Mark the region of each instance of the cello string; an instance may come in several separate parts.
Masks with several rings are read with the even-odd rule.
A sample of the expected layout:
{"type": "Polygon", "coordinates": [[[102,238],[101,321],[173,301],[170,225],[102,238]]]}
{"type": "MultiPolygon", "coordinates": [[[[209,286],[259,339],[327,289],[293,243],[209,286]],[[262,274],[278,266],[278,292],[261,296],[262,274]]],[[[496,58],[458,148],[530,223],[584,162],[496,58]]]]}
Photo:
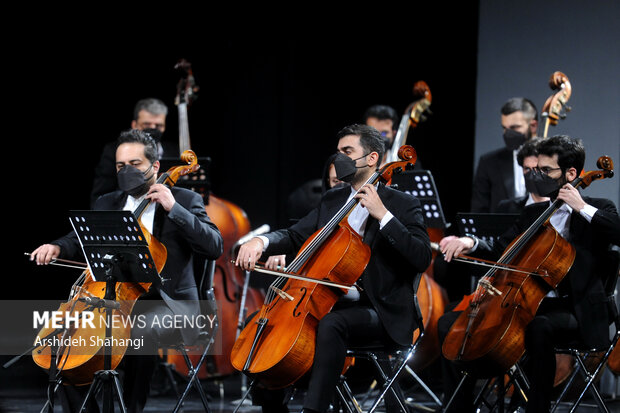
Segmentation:
{"type": "MultiPolygon", "coordinates": [[[[328,222],[319,232],[317,235],[308,245],[291,263],[287,268],[292,272],[297,272],[305,263],[310,256],[314,254],[315,250],[319,247],[332,232],[336,225],[340,223],[359,201],[355,196],[360,191],[358,190],[354,195],[328,222]]],[[[382,175],[376,170],[371,176],[363,185],[373,183],[382,175]]]]}

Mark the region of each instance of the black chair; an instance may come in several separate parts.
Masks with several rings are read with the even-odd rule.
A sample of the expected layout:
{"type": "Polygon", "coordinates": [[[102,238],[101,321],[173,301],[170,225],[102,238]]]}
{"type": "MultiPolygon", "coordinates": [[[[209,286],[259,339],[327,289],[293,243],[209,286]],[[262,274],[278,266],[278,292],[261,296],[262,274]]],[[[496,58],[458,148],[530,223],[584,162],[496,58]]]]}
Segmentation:
{"type": "MultiPolygon", "coordinates": [[[[529,382],[518,361],[515,365],[510,368],[502,375],[495,377],[484,379],[474,400],[474,411],[479,411],[483,405],[490,411],[497,411],[501,413],[505,411],[505,399],[512,387],[513,393],[513,397],[520,397],[527,402],[527,392],[529,388],[529,382]]],[[[442,412],[446,412],[451,407],[456,396],[464,383],[469,377],[468,372],[463,372],[461,380],[448,401],[442,408],[442,412]]]]}
{"type": "MultiPolygon", "coordinates": [[[[198,377],[199,372],[205,363],[210,349],[214,343],[217,330],[219,317],[216,317],[212,328],[206,330],[200,331],[198,337],[194,343],[187,343],[181,342],[161,346],[165,354],[167,350],[173,350],[178,352],[182,355],[188,370],[187,376],[184,377],[185,385],[183,390],[180,394],[177,389],[177,383],[174,377],[175,373],[172,366],[164,362],[163,366],[166,371],[166,376],[170,380],[177,397],[177,402],[173,410],[174,413],[180,410],[192,388],[197,391],[201,399],[205,412],[210,413],[210,409],[207,396],[198,377]],[[195,365],[190,358],[190,353],[196,348],[201,349],[199,361],[195,365]]],[[[215,260],[205,260],[203,273],[200,279],[198,288],[202,314],[208,314],[213,311],[217,311],[217,307],[215,301],[215,295],[213,289],[213,279],[215,268],[215,260]]]]}
{"type": "Polygon", "coordinates": [[[577,374],[581,374],[585,380],[583,387],[576,399],[572,404],[569,411],[574,413],[589,390],[601,411],[610,412],[595,383],[606,364],[609,357],[620,339],[620,317],[615,296],[615,292],[620,272],[620,251],[616,249],[610,249],[608,253],[609,259],[605,261],[606,265],[604,271],[608,274],[605,278],[605,288],[607,299],[609,318],[613,324],[615,331],[610,344],[607,348],[591,349],[584,348],[577,343],[574,345],[556,349],[556,353],[569,354],[574,358],[573,370],[551,410],[553,412],[557,409],[575,381],[577,374]],[[595,359],[595,366],[588,368],[590,359],[595,359]]]}
{"type": "MultiPolygon", "coordinates": [[[[382,383],[378,393],[367,413],[373,413],[384,400],[388,392],[391,392],[402,411],[408,412],[407,402],[400,391],[395,390],[394,386],[401,373],[407,368],[407,364],[413,355],[424,334],[424,324],[417,297],[417,294],[414,298],[415,302],[416,320],[419,327],[419,334],[415,342],[406,347],[394,348],[389,348],[383,343],[372,343],[367,346],[347,349],[347,356],[368,360],[373,368],[377,382],[382,383]]],[[[358,400],[347,382],[346,373],[341,376],[336,392],[342,408],[350,413],[357,412],[363,412],[364,401],[358,400]]],[[[414,280],[414,292],[418,289],[422,274],[420,272],[414,280]]],[[[439,399],[435,396],[436,402],[440,405],[439,399]]],[[[423,388],[430,390],[424,383],[423,388]]],[[[419,383],[423,383],[421,379],[417,377],[419,383]]]]}

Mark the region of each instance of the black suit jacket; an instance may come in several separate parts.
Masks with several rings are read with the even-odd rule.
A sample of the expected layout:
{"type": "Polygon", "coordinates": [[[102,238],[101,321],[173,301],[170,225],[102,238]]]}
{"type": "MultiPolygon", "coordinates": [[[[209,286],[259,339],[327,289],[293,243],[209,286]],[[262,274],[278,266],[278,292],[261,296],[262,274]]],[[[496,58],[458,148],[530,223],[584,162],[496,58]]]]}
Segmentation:
{"type": "Polygon", "coordinates": [[[471,208],[471,212],[478,212],[482,213],[493,212],[497,212],[497,206],[501,200],[512,198],[515,196],[514,189],[514,170],[513,151],[505,147],[492,151],[480,157],[472,188],[471,208]]]}
{"type": "MultiPolygon", "coordinates": [[[[568,293],[572,300],[575,314],[579,324],[581,338],[586,345],[593,347],[607,345],[609,338],[609,325],[606,301],[607,299],[604,286],[609,277],[617,277],[617,268],[610,262],[609,245],[620,245],[620,218],[614,204],[607,199],[583,197],[585,202],[599,209],[590,223],[576,211],[571,214],[568,240],[575,249],[576,255],[573,265],[560,284],[559,289],[568,293]]],[[[498,258],[511,241],[528,228],[531,223],[549,206],[548,201],[526,206],[517,221],[495,244],[480,240],[476,255],[480,256],[487,252],[489,258],[498,258]]]]}
{"type": "MultiPolygon", "coordinates": [[[[166,212],[158,203],[156,209],[153,226],[153,236],[165,246],[167,251],[167,259],[160,275],[165,281],[163,285],[155,284],[151,286],[175,315],[196,314],[200,311],[193,263],[197,253],[209,260],[216,260],[223,253],[223,241],[218,227],[208,218],[202,198],[199,194],[183,188],[174,187],[170,189],[175,197],[176,203],[170,212],[166,212]]],[[[61,246],[61,258],[74,258],[83,255],[77,236],[73,232],[51,243],[61,246]]],[[[128,197],[121,191],[115,191],[99,198],[95,205],[95,210],[121,210],[128,197]]],[[[183,329],[184,339],[191,341],[194,337],[185,336],[187,329],[183,329]]]]}
{"type": "Polygon", "coordinates": [[[525,196],[507,199],[501,200],[498,204],[497,209],[493,212],[500,213],[520,213],[523,209],[529,197],[530,196],[526,194],[525,196]]]}
{"type": "MultiPolygon", "coordinates": [[[[379,184],[378,193],[383,203],[394,216],[380,231],[378,221],[369,216],[364,235],[364,242],[371,247],[371,257],[361,277],[364,289],[391,338],[400,345],[408,345],[412,343],[413,332],[417,327],[415,319],[413,281],[416,275],[427,268],[431,260],[430,243],[423,217],[419,200],[408,194],[384,186],[379,184]]],[[[317,230],[323,227],[345,203],[351,192],[351,187],[331,189],[323,196],[320,205],[299,221],[287,229],[276,231],[266,235],[269,240],[269,244],[265,254],[270,255],[286,253],[296,253],[305,241],[317,230]]]]}

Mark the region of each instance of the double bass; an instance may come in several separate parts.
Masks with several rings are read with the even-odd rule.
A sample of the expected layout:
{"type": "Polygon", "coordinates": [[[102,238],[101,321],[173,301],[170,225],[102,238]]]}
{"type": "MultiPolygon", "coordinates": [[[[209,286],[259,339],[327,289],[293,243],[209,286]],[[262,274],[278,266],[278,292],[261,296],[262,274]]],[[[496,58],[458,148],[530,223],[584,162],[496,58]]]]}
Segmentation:
{"type": "MultiPolygon", "coordinates": [[[[70,326],[63,331],[56,333],[52,327],[40,329],[35,342],[40,342],[44,337],[56,336],[61,344],[54,355],[49,346],[37,346],[32,352],[34,363],[48,371],[54,358],[56,362],[55,367],[66,381],[76,385],[86,385],[92,382],[95,372],[104,368],[104,346],[99,344],[104,342],[105,334],[105,309],[97,308],[93,310],[95,317],[91,327],[86,325],[70,326]],[[95,341],[96,345],[90,345],[94,336],[100,339],[95,341]],[[67,343],[66,337],[70,337],[71,341],[67,343]]],[[[90,298],[106,299],[106,282],[94,281],[90,268],[86,269],[72,286],[68,300],[60,305],[58,311],[64,314],[81,314],[85,311],[91,311],[91,306],[84,300],[90,298]]],[[[120,303],[120,308],[112,310],[112,317],[124,318],[130,315],[138,298],[150,289],[151,283],[136,283],[122,282],[114,286],[115,298],[120,303]]],[[[167,258],[166,248],[144,228],[140,220],[141,215],[152,201],[146,199],[133,211],[143,233],[158,274],[164,268],[167,258]]],[[[195,153],[187,151],[182,154],[182,160],[187,164],[171,168],[157,179],[157,183],[173,187],[180,177],[195,172],[199,167],[195,153]]],[[[120,323],[112,329],[111,368],[115,369],[123,358],[131,332],[130,323],[120,323]]]]}
{"type": "MultiPolygon", "coordinates": [[[[448,359],[456,362],[475,377],[488,378],[502,375],[522,357],[525,351],[524,336],[526,327],[534,317],[542,300],[549,291],[557,287],[572,266],[576,254],[574,247],[558,234],[549,222],[551,215],[562,206],[563,201],[556,199],[531,225],[528,229],[510,243],[500,258],[478,282],[478,287],[448,333],[442,347],[443,354],[448,359]]],[[[575,188],[586,188],[592,181],[613,176],[613,163],[609,157],[601,156],[597,162],[598,170],[586,172],[572,182],[575,188]]]]}
{"type": "MultiPolygon", "coordinates": [[[[256,288],[247,288],[245,292],[245,302],[242,298],[244,282],[244,274],[240,269],[231,264],[232,250],[237,241],[250,232],[251,228],[249,218],[243,209],[230,201],[217,197],[213,193],[203,194],[205,201],[205,207],[207,214],[219,229],[223,239],[223,247],[224,251],[221,257],[217,259],[213,279],[213,289],[219,309],[218,316],[217,342],[221,344],[221,351],[209,357],[205,366],[199,373],[198,378],[227,376],[235,372],[230,362],[228,355],[236,338],[239,314],[253,311],[259,308],[264,298],[264,294],[256,288]],[[245,303],[244,308],[240,308],[242,301],[245,303]]],[[[189,129],[188,109],[197,97],[200,89],[196,82],[190,62],[185,59],[180,59],[175,67],[181,74],[177,87],[177,93],[175,103],[178,109],[179,129],[179,147],[181,151],[190,149],[191,145],[189,129]]],[[[167,358],[179,373],[187,374],[187,366],[180,354],[171,351],[167,358]]]]}
{"type": "MultiPolygon", "coordinates": [[[[437,323],[448,301],[446,291],[433,279],[433,262],[436,256],[437,252],[433,249],[433,258],[430,265],[422,275],[417,293],[418,302],[424,325],[425,334],[419,342],[416,352],[411,358],[408,364],[413,370],[419,372],[434,361],[440,354],[439,339],[437,329],[437,323]]],[[[432,102],[431,90],[425,81],[419,80],[414,84],[413,94],[416,99],[408,105],[402,117],[393,142],[393,148],[398,148],[406,144],[410,130],[417,127],[421,122],[425,121],[432,102]]],[[[429,228],[427,230],[431,242],[439,242],[443,237],[444,233],[442,228],[429,228]]],[[[393,162],[397,160],[397,153],[391,150],[386,156],[385,162],[393,162]]],[[[419,329],[414,332],[413,342],[417,341],[419,334],[419,329]]]]}
{"type": "MultiPolygon", "coordinates": [[[[294,259],[286,269],[286,273],[275,273],[281,275],[271,285],[262,308],[247,324],[236,341],[231,353],[231,361],[235,368],[270,389],[283,388],[292,384],[308,372],[313,363],[314,357],[316,330],[318,323],[331,309],[343,292],[353,287],[365,268],[370,258],[370,247],[362,241],[361,236],[350,227],[347,220],[348,215],[359,202],[354,196],[326,224],[307,239],[294,259]]],[[[416,157],[414,148],[406,145],[398,152],[403,161],[391,163],[373,173],[366,183],[373,184],[381,180],[389,182],[395,169],[413,167],[416,157]]]]}
{"type": "MultiPolygon", "coordinates": [[[[399,124],[392,146],[392,148],[401,148],[407,141],[409,130],[416,127],[421,122],[425,120],[432,101],[432,94],[426,82],[419,80],[414,84],[413,91],[414,97],[418,98],[406,108],[399,124]]],[[[389,150],[385,157],[385,163],[395,162],[398,161],[398,151],[393,150],[389,150]]]]}

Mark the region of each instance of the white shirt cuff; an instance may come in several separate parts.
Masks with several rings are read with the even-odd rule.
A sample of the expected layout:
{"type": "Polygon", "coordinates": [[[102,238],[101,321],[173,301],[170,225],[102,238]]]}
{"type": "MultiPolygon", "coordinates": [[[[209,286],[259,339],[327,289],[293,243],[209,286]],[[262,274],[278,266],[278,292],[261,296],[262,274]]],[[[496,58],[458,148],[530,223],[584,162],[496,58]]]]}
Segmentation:
{"type": "Polygon", "coordinates": [[[380,231],[393,217],[393,215],[388,210],[382,219],[379,224],[380,226],[380,231]]]}
{"type": "Polygon", "coordinates": [[[583,216],[589,223],[592,219],[597,210],[598,209],[588,204],[586,204],[583,209],[579,211],[582,217],[583,216]]]}
{"type": "Polygon", "coordinates": [[[256,237],[262,240],[264,245],[263,247],[263,251],[265,251],[267,248],[269,244],[269,239],[267,237],[260,235],[259,235],[256,237]]]}
{"type": "Polygon", "coordinates": [[[473,246],[468,252],[469,253],[474,252],[477,248],[479,244],[479,238],[471,234],[465,234],[465,236],[470,238],[474,241],[474,245],[473,246]]]}

